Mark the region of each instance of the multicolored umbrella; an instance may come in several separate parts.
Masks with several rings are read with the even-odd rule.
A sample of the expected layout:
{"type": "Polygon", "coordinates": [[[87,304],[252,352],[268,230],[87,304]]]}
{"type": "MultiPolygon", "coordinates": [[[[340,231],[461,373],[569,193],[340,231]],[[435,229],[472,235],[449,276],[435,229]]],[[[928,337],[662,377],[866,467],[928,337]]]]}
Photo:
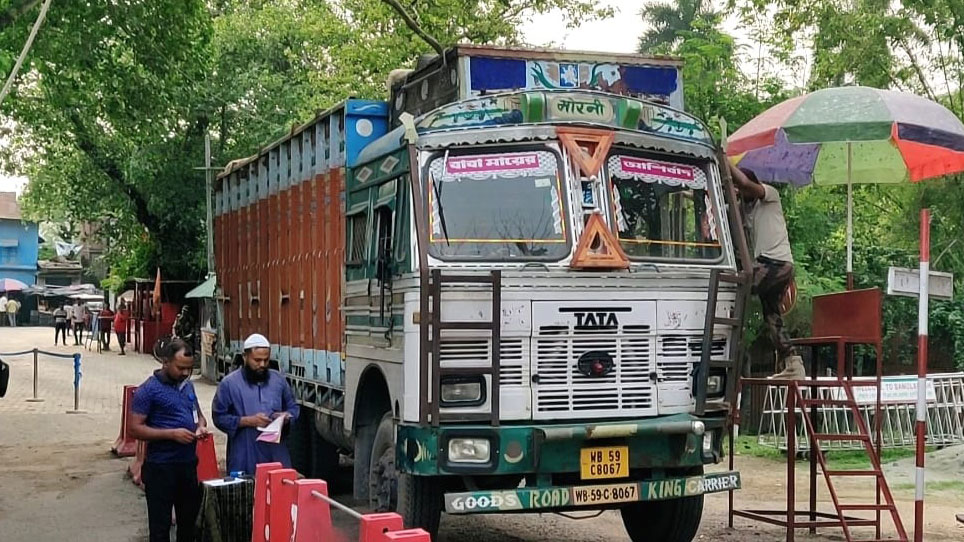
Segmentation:
{"type": "Polygon", "coordinates": [[[782,102],[754,118],[729,137],[727,153],[740,167],[753,171],[761,181],[792,183],[799,186],[810,184],[850,184],[914,182],[964,170],[964,124],[950,111],[936,102],[908,93],[864,87],[840,87],[821,90],[782,102]]]}
{"type": "Polygon", "coordinates": [[[0,278],[0,292],[8,292],[21,291],[28,287],[26,284],[18,280],[10,278],[0,278]]]}
{"type": "Polygon", "coordinates": [[[816,185],[848,185],[847,260],[848,278],[852,273],[853,212],[852,184],[916,182],[926,179],[964,171],[964,124],[950,111],[936,102],[909,93],[864,87],[839,87],[821,90],[782,102],[751,120],[728,138],[727,154],[739,167],[753,172],[760,181],[792,183],[797,186],[816,185]]]}

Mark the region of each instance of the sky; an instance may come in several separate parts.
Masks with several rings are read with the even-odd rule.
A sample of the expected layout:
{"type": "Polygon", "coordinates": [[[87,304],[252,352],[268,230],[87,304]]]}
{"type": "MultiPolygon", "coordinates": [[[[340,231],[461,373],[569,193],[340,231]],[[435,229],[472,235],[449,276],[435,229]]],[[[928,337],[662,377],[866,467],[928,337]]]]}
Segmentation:
{"type": "Polygon", "coordinates": [[[562,14],[558,12],[547,13],[536,17],[523,28],[523,34],[528,42],[533,45],[557,47],[568,49],[628,53],[635,52],[643,26],[639,13],[643,5],[648,3],[642,0],[601,0],[600,5],[611,7],[617,12],[613,18],[586,22],[573,29],[567,29],[564,24],[562,14]]]}
{"type": "Polygon", "coordinates": [[[0,192],[15,192],[20,194],[27,181],[27,179],[23,177],[9,177],[0,175],[0,192]]]}

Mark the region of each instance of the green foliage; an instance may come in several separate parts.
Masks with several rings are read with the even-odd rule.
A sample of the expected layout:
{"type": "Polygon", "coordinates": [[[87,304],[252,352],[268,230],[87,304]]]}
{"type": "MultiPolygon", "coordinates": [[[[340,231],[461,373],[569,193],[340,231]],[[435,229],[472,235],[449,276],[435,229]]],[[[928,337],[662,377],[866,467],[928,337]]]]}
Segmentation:
{"type": "Polygon", "coordinates": [[[712,2],[705,0],[680,0],[675,3],[647,3],[640,12],[642,17],[648,24],[649,28],[643,32],[639,42],[639,50],[645,53],[656,54],[674,51],[689,36],[697,29],[714,30],[719,26],[721,14],[713,9],[712,2]]]}
{"type": "MultiPolygon", "coordinates": [[[[720,28],[720,16],[709,2],[685,1],[673,5],[650,3],[641,11],[648,28],[641,41],[641,50],[679,55],[684,59],[684,90],[687,110],[707,120],[724,117],[733,131],[770,106],[792,95],[786,85],[760,69],[765,50],[787,70],[804,73],[803,80],[811,90],[848,83],[911,90],[940,101],[961,117],[964,110],[964,0],[925,0],[894,3],[883,0],[836,1],[832,0],[730,0],[725,8],[738,16],[749,31],[749,40],[759,46],[757,72],[752,81],[740,68],[741,49],[720,28]],[[801,47],[810,49],[801,56],[801,47]]],[[[854,192],[854,271],[856,287],[885,287],[889,266],[917,267],[920,207],[932,209],[932,268],[955,273],[959,293],[964,277],[964,179],[954,178],[941,181],[928,181],[915,186],[857,186],[854,192]]],[[[844,289],[846,261],[846,190],[843,186],[781,190],[795,262],[798,297],[796,308],[784,319],[790,333],[798,336],[810,333],[812,296],[844,289]]],[[[913,299],[887,297],[884,306],[885,359],[911,366],[916,355],[917,304],[913,299]]],[[[951,359],[964,369],[964,306],[960,295],[954,301],[931,303],[931,357],[951,359]]],[[[752,303],[747,339],[752,342],[763,334],[759,305],[752,303]]]]}

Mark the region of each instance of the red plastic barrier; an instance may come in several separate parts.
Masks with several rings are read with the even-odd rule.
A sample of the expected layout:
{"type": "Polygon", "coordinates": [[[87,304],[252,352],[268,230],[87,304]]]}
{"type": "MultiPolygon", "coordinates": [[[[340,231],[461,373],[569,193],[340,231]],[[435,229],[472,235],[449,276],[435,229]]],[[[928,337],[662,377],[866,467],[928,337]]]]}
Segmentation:
{"type": "Polygon", "coordinates": [[[144,485],[142,481],[142,467],[145,459],[146,451],[146,442],[138,440],[136,443],[136,449],[134,458],[128,466],[128,473],[131,477],[133,483],[143,489],[144,485]]]}
{"type": "Polygon", "coordinates": [[[359,532],[359,542],[383,542],[385,533],[389,531],[399,531],[404,530],[403,519],[400,515],[393,513],[376,513],[362,515],[359,532]]]}
{"type": "Polygon", "coordinates": [[[122,405],[120,433],[111,448],[111,452],[118,457],[130,457],[136,455],[137,444],[137,440],[132,437],[129,432],[130,423],[131,407],[134,393],[138,386],[125,385],[122,405]]]}
{"type": "Polygon", "coordinates": [[[267,542],[267,537],[266,532],[268,517],[268,475],[271,471],[282,469],[283,465],[279,462],[258,464],[256,467],[255,478],[255,492],[253,516],[252,542],[267,542]]]}
{"type": "Polygon", "coordinates": [[[398,531],[385,533],[383,539],[387,542],[431,542],[430,534],[422,529],[410,529],[408,530],[398,531]]]}
{"type": "Polygon", "coordinates": [[[221,478],[221,474],[219,470],[213,434],[208,436],[197,441],[196,452],[198,458],[197,473],[198,481],[201,482],[214,479],[221,478]]]}
{"type": "Polygon", "coordinates": [[[334,542],[335,538],[332,529],[332,524],[329,504],[326,500],[315,497],[311,493],[316,492],[328,496],[327,482],[320,480],[304,479],[295,481],[296,491],[296,508],[294,514],[294,525],[293,542],[334,542]]]}
{"type": "Polygon", "coordinates": [[[268,485],[266,497],[269,526],[266,533],[267,542],[290,542],[293,528],[292,507],[295,503],[296,489],[294,482],[299,474],[293,469],[278,469],[268,473],[268,485]]]}
{"type": "MultiPolygon", "coordinates": [[[[339,542],[344,539],[333,529],[330,505],[326,499],[317,497],[315,493],[328,497],[328,490],[326,481],[310,479],[296,480],[298,474],[295,470],[282,468],[280,462],[257,465],[255,476],[254,526],[252,533],[252,542],[339,542]]],[[[402,516],[394,513],[365,514],[360,518],[359,542],[431,542],[429,534],[421,529],[404,529],[402,516]]]]}

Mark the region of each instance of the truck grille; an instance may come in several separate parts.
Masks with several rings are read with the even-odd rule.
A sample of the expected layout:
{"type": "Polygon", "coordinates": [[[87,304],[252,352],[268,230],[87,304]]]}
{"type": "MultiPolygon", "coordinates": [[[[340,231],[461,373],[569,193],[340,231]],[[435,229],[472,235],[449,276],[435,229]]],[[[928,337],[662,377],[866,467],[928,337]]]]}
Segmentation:
{"type": "MultiPolygon", "coordinates": [[[[699,362],[702,350],[702,335],[661,335],[659,340],[657,371],[660,383],[675,382],[690,383],[693,367],[699,362]]],[[[713,339],[711,357],[715,359],[721,359],[725,354],[726,340],[723,336],[713,339]]]]}
{"type": "MultiPolygon", "coordinates": [[[[443,338],[440,345],[440,364],[444,367],[488,367],[491,363],[490,354],[491,340],[486,338],[443,338]]],[[[525,368],[528,364],[524,339],[518,338],[502,338],[500,342],[500,385],[505,386],[521,386],[524,381],[525,368]]]]}
{"type": "Polygon", "coordinates": [[[567,326],[550,325],[540,327],[534,341],[533,356],[535,360],[534,368],[539,380],[534,383],[535,418],[585,417],[600,413],[612,414],[617,409],[622,415],[651,414],[655,406],[655,391],[653,383],[653,339],[649,325],[628,325],[611,328],[581,329],[567,326]],[[577,370],[579,356],[590,351],[609,352],[615,363],[614,371],[602,377],[588,377],[577,370]]]}

